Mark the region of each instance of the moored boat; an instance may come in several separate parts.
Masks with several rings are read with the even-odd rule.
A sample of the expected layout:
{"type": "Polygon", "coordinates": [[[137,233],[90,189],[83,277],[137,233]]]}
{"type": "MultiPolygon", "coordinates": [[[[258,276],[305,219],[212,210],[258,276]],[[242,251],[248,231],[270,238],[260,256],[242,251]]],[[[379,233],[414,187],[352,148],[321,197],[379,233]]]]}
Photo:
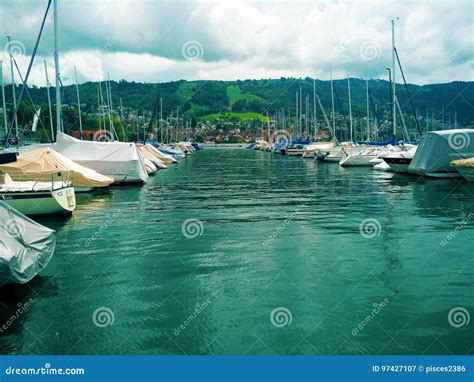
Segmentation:
{"type": "Polygon", "coordinates": [[[433,177],[463,177],[451,164],[454,160],[463,159],[468,159],[474,155],[474,129],[454,129],[450,130],[432,131],[427,133],[423,138],[408,168],[408,172],[419,175],[423,175],[433,177]]]}
{"type": "Polygon", "coordinates": [[[408,173],[408,168],[416,152],[416,148],[408,151],[403,151],[396,153],[390,153],[382,156],[383,161],[387,163],[394,172],[399,173],[408,173]]]}
{"type": "Polygon", "coordinates": [[[54,181],[48,182],[26,181],[13,181],[7,173],[1,171],[0,176],[0,195],[7,204],[25,215],[34,215],[53,214],[72,213],[76,206],[75,192],[69,181],[54,181]]]}
{"type": "MultiPolygon", "coordinates": [[[[2,160],[3,164],[0,165],[0,171],[5,171],[11,177],[13,181],[24,181],[49,182],[55,177],[61,176],[69,179],[76,192],[83,191],[89,191],[95,188],[107,187],[115,181],[89,168],[83,166],[71,160],[49,147],[42,147],[34,150],[21,152],[16,156],[10,157],[12,161],[5,164],[6,160],[2,160]]],[[[1,154],[2,157],[7,154],[1,154]]]]}
{"type": "Polygon", "coordinates": [[[0,201],[0,223],[3,228],[0,232],[0,286],[7,284],[22,284],[28,282],[47,266],[54,253],[56,241],[54,231],[35,222],[11,207],[5,201],[0,201]]]}
{"type": "Polygon", "coordinates": [[[99,173],[114,179],[114,184],[137,183],[145,183],[148,179],[148,175],[142,159],[135,144],[130,142],[103,142],[79,140],[58,131],[57,136],[57,141],[52,147],[57,151],[68,158],[81,165],[92,169],[99,173]]]}
{"type": "Polygon", "coordinates": [[[456,160],[451,163],[451,164],[466,180],[470,181],[474,181],[474,157],[467,159],[456,160]]]}

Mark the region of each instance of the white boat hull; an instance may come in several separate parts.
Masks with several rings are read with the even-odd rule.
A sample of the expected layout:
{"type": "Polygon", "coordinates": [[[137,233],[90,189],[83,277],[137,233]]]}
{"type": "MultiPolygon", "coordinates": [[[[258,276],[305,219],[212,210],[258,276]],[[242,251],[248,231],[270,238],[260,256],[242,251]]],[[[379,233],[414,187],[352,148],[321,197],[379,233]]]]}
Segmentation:
{"type": "Polygon", "coordinates": [[[343,157],[342,157],[339,163],[340,166],[345,167],[349,166],[354,167],[372,167],[372,163],[369,162],[377,157],[377,155],[348,155],[343,157]]]}
{"type": "Polygon", "coordinates": [[[72,213],[76,206],[75,192],[73,187],[68,186],[50,191],[46,190],[36,191],[14,192],[0,192],[0,195],[4,197],[5,202],[11,207],[25,215],[36,215],[53,214],[72,213]]]}

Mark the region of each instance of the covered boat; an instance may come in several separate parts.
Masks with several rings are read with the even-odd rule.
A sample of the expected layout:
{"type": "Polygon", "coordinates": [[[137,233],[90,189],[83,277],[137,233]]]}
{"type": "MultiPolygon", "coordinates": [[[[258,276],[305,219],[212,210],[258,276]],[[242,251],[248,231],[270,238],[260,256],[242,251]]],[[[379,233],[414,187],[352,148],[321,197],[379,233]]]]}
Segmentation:
{"type": "Polygon", "coordinates": [[[9,205],[23,214],[28,215],[61,214],[69,214],[73,212],[76,206],[75,191],[68,180],[52,180],[48,182],[28,181],[13,181],[7,173],[0,171],[0,197],[9,205]]]}
{"type": "Polygon", "coordinates": [[[55,150],[77,163],[94,170],[103,175],[113,178],[116,184],[129,183],[145,183],[148,179],[148,175],[142,158],[135,144],[127,142],[103,142],[79,140],[58,131],[57,136],[57,141],[53,146],[55,150]]]}
{"type": "Polygon", "coordinates": [[[451,164],[466,180],[470,181],[474,181],[474,157],[467,159],[456,160],[451,163],[451,164]]]}
{"type": "Polygon", "coordinates": [[[106,187],[113,183],[115,179],[103,175],[89,168],[83,166],[77,163],[57,152],[52,147],[42,147],[34,150],[21,152],[13,162],[0,165],[0,170],[7,172],[14,181],[33,181],[48,182],[56,175],[62,176],[68,178],[76,189],[84,191],[99,187],[106,187]]]}
{"type": "Polygon", "coordinates": [[[148,167],[147,161],[150,161],[155,168],[155,172],[159,169],[165,169],[168,167],[164,163],[159,157],[149,150],[147,146],[141,144],[137,144],[137,146],[139,150],[141,155],[144,157],[145,161],[146,167],[148,167]]]}
{"type": "Polygon", "coordinates": [[[178,163],[178,161],[170,155],[164,153],[159,150],[151,144],[148,143],[144,145],[146,149],[160,159],[166,166],[170,164],[178,163]]]}
{"type": "Polygon", "coordinates": [[[28,218],[9,206],[4,202],[0,200],[0,223],[3,228],[0,232],[0,286],[5,284],[14,283],[22,284],[28,282],[46,267],[53,255],[56,242],[54,231],[35,222],[28,218]]]}
{"type": "Polygon", "coordinates": [[[438,177],[461,177],[456,168],[451,165],[452,161],[460,159],[466,159],[474,156],[474,129],[454,129],[452,130],[445,130],[428,132],[423,138],[408,168],[409,173],[438,177]]]}

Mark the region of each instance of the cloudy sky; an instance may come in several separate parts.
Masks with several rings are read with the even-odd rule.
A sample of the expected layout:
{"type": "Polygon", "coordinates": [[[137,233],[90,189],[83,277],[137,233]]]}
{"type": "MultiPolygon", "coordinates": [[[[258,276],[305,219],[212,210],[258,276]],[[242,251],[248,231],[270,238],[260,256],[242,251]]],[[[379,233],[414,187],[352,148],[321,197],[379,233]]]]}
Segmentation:
{"type": "MultiPolygon", "coordinates": [[[[336,79],[348,76],[364,78],[366,70],[370,78],[386,78],[386,68],[391,62],[391,39],[390,20],[396,17],[397,48],[409,82],[421,84],[447,82],[455,80],[473,80],[473,63],[474,9],[473,2],[400,1],[394,2],[383,1],[275,2],[256,2],[231,0],[210,2],[192,1],[187,2],[130,0],[116,1],[59,0],[59,35],[61,75],[64,83],[72,83],[76,65],[79,82],[103,79],[110,73],[110,79],[151,82],[157,82],[184,79],[221,79],[226,80],[256,78],[303,77],[308,76],[328,80],[330,66],[336,79]]],[[[11,35],[13,48],[22,71],[26,69],[48,0],[0,0],[0,46],[6,45],[6,35],[11,35]]],[[[47,60],[50,77],[54,76],[53,53],[53,17],[51,7],[29,83],[44,85],[43,59],[47,60]]],[[[5,80],[10,81],[8,62],[4,62],[5,80]]]]}

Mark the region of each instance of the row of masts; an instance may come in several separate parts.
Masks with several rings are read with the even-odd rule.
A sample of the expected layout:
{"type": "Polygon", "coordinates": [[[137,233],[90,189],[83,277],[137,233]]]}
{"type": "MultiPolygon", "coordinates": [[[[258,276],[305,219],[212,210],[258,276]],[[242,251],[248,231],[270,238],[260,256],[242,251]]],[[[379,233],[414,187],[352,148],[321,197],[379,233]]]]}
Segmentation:
{"type": "MultiPolygon", "coordinates": [[[[293,136],[317,139],[320,132],[320,124],[318,126],[317,103],[321,110],[325,125],[337,141],[336,135],[335,90],[333,82],[332,69],[329,69],[331,90],[331,122],[329,120],[316,90],[316,81],[313,79],[312,111],[309,92],[304,98],[301,84],[295,95],[295,107],[296,113],[292,130],[293,136]]],[[[97,92],[99,123],[99,130],[105,131],[106,135],[115,140],[119,139],[113,120],[114,110],[110,78],[107,73],[107,80],[103,81],[105,86],[105,97],[102,87],[102,81],[99,81],[97,92]]],[[[392,19],[392,68],[389,69],[391,122],[394,136],[396,135],[398,111],[405,135],[409,134],[397,99],[396,86],[396,70],[395,23],[392,19]]],[[[160,109],[156,132],[161,142],[171,141],[174,137],[178,141],[180,128],[179,123],[180,119],[178,107],[165,121],[163,117],[163,99],[159,97],[160,109]]],[[[59,66],[57,15],[57,0],[54,0],[54,50],[56,106],[56,131],[64,131],[61,114],[62,105],[60,88],[61,84],[59,66]]],[[[275,113],[271,118],[267,115],[267,132],[269,137],[272,129],[281,127],[285,130],[290,130],[291,111],[283,108],[275,113]]],[[[368,77],[366,74],[366,139],[371,140],[372,134],[368,77]]],[[[354,122],[352,114],[351,85],[349,77],[347,83],[349,110],[349,131],[347,137],[349,141],[355,141],[354,122]]],[[[17,99],[16,99],[13,57],[11,50],[11,38],[7,35],[11,74],[13,109],[17,111],[17,99]]],[[[50,126],[52,138],[54,137],[54,131],[49,79],[46,61],[44,59],[45,77],[48,99],[50,126]]],[[[77,101],[79,127],[81,139],[83,132],[81,105],[76,66],[74,72],[77,101]]],[[[3,115],[6,131],[8,129],[3,70],[3,66],[0,60],[0,74],[2,85],[3,115]]],[[[185,137],[189,139],[191,127],[191,120],[186,120],[185,137]]],[[[18,122],[17,113],[13,114],[16,136],[18,140],[18,122]]],[[[120,97],[120,121],[123,127],[124,122],[122,100],[120,97]]],[[[378,129],[377,112],[375,104],[375,121],[378,129]]],[[[457,114],[455,111],[454,126],[457,127],[457,114]]],[[[442,125],[444,125],[444,105],[442,111],[442,125]]],[[[427,112],[426,123],[428,123],[428,110],[427,112]]],[[[143,140],[147,139],[144,132],[143,140]]],[[[137,133],[139,137],[139,130],[137,125],[137,133]]]]}

